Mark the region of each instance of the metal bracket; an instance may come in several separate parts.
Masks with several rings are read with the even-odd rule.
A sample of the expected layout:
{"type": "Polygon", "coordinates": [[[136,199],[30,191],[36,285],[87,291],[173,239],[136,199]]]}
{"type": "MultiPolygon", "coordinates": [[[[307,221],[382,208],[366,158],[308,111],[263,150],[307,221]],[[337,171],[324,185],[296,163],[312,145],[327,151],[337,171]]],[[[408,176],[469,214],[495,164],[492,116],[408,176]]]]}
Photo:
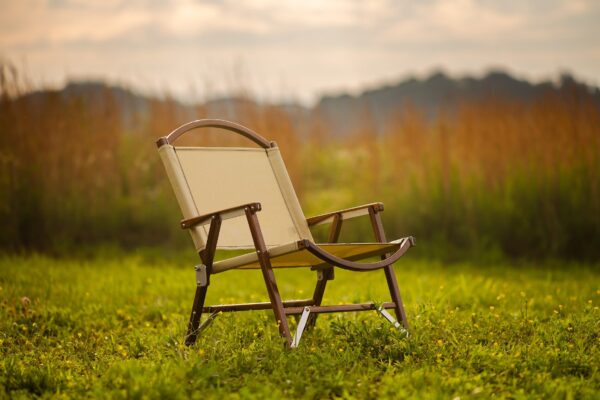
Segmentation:
{"type": "Polygon", "coordinates": [[[214,313],[210,314],[206,320],[200,324],[196,330],[188,333],[185,338],[186,344],[192,344],[195,342],[195,338],[210,325],[213,321],[220,313],[221,312],[212,312],[214,313]],[[193,342],[188,342],[189,337],[194,337],[193,342]]]}
{"type": "Polygon", "coordinates": [[[322,269],[318,269],[317,272],[317,280],[319,281],[323,281],[325,279],[325,275],[322,269]]]}
{"type": "Polygon", "coordinates": [[[406,337],[408,338],[409,336],[409,332],[382,306],[380,306],[375,309],[379,312],[379,314],[382,316],[387,320],[396,328],[406,337]]]}
{"type": "Polygon", "coordinates": [[[210,314],[206,320],[200,325],[196,331],[198,335],[200,333],[208,327],[220,313],[221,312],[215,312],[211,314],[210,314]]]}
{"type": "Polygon", "coordinates": [[[329,280],[333,280],[334,278],[334,271],[333,267],[328,267],[324,268],[315,268],[317,271],[317,279],[318,281],[329,280]]]}
{"type": "Polygon", "coordinates": [[[306,326],[310,312],[310,306],[306,306],[303,311],[300,319],[298,323],[297,330],[292,342],[291,347],[294,348],[298,347],[301,338],[304,330],[306,326]]]}
{"type": "Polygon", "coordinates": [[[199,264],[194,267],[194,268],[196,272],[196,282],[198,287],[204,287],[208,285],[207,267],[203,264],[199,264]]]}

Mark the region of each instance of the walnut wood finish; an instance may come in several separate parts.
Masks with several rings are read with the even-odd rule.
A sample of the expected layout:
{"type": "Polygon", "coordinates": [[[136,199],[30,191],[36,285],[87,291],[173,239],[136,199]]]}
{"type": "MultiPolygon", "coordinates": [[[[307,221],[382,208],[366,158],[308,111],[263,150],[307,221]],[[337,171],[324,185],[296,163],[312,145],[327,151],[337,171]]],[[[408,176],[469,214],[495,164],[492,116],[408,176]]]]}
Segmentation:
{"type": "Polygon", "coordinates": [[[281,297],[277,286],[275,276],[270,261],[268,253],[256,214],[251,209],[246,209],[246,215],[253,240],[257,253],[263,276],[278,326],[280,333],[286,340],[287,346],[291,347],[293,339],[290,332],[281,297]]]}
{"type": "Polygon", "coordinates": [[[307,240],[299,241],[299,246],[305,249],[328,264],[352,271],[369,271],[386,267],[392,264],[404,255],[414,243],[414,239],[411,237],[406,237],[403,241],[398,250],[387,257],[378,262],[367,263],[355,262],[340,258],[324,250],[317,245],[307,240]]]}
{"type": "MultiPolygon", "coordinates": [[[[318,277],[315,289],[313,295],[314,304],[320,307],[326,287],[328,281],[334,279],[334,268],[331,266],[317,272],[318,277]]],[[[341,214],[334,214],[333,219],[328,238],[328,243],[337,243],[341,232],[342,222],[343,222],[341,214]]],[[[315,326],[318,314],[319,313],[311,313],[308,318],[306,326],[309,329],[315,326]]]]}
{"type": "Polygon", "coordinates": [[[255,203],[249,203],[229,208],[211,213],[182,220],[180,223],[182,229],[188,229],[205,222],[218,215],[222,220],[235,217],[240,216],[245,214],[245,209],[248,208],[254,212],[261,211],[261,203],[253,202],[255,203]]]}
{"type": "Polygon", "coordinates": [[[211,219],[206,248],[199,253],[202,261],[206,268],[206,272],[207,280],[205,286],[197,286],[185,340],[186,345],[194,344],[197,338],[199,325],[207,292],[210,281],[210,277],[216,251],[216,247],[222,221],[219,215],[213,215],[211,219]]]}
{"type": "MultiPolygon", "coordinates": [[[[323,313],[346,312],[355,312],[364,311],[375,310],[379,308],[376,304],[372,303],[363,303],[359,304],[332,305],[322,306],[310,306],[310,313],[323,313]]],[[[290,307],[285,309],[285,313],[291,315],[296,314],[300,314],[304,311],[304,307],[290,307]]],[[[395,304],[392,302],[387,302],[379,306],[385,309],[390,309],[395,307],[395,304]]]]}
{"type": "MultiPolygon", "coordinates": [[[[384,268],[387,283],[391,297],[395,305],[395,310],[396,316],[401,322],[408,332],[409,326],[407,318],[401,298],[399,289],[393,266],[390,264],[384,268]]],[[[379,212],[371,209],[369,213],[373,230],[377,241],[382,242],[387,242],[385,233],[379,212]]],[[[411,236],[412,241],[411,244],[414,245],[414,240],[411,236]]],[[[385,254],[381,259],[386,259],[385,254]]]]}
{"type": "Polygon", "coordinates": [[[203,119],[201,120],[196,120],[185,124],[179,127],[164,137],[159,138],[156,142],[157,147],[160,147],[164,145],[171,144],[183,134],[191,130],[198,128],[219,128],[237,133],[249,139],[263,148],[275,147],[274,142],[270,142],[255,132],[246,127],[229,121],[218,119],[203,119]]]}
{"type": "MultiPolygon", "coordinates": [[[[374,209],[378,211],[383,211],[384,207],[383,203],[378,202],[376,203],[371,203],[354,207],[322,214],[308,218],[307,217],[307,222],[309,226],[317,225],[337,215],[341,216],[342,219],[347,218],[346,214],[357,211],[362,210],[374,209]]],[[[368,215],[368,212],[365,212],[364,215],[368,215]]],[[[360,214],[356,216],[361,216],[360,214]]]]}
{"type": "MultiPolygon", "coordinates": [[[[235,312],[240,311],[263,310],[272,309],[273,307],[271,302],[258,302],[256,303],[226,304],[208,306],[203,308],[203,312],[211,313],[218,312],[235,312]]],[[[314,305],[313,299],[307,299],[303,300],[296,300],[284,301],[283,304],[284,308],[293,307],[298,307],[302,308],[306,306],[310,306],[314,305]]]]}

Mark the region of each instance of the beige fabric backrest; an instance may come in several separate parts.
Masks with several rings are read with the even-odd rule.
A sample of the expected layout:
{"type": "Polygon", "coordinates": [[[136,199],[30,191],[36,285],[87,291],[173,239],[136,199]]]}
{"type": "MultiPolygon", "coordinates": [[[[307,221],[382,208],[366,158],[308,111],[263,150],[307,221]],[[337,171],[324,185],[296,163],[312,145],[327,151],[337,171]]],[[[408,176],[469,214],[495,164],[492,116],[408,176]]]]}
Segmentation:
{"type": "MultiPolygon", "coordinates": [[[[185,219],[253,202],[259,202],[263,208],[257,215],[267,247],[273,247],[303,239],[312,240],[312,237],[279,151],[277,147],[268,148],[176,147],[167,144],[160,147],[159,152],[185,219]]],[[[224,219],[217,244],[218,248],[237,249],[246,249],[255,248],[245,217],[224,219]]],[[[196,249],[200,250],[204,248],[210,223],[190,230],[196,249]]]]}

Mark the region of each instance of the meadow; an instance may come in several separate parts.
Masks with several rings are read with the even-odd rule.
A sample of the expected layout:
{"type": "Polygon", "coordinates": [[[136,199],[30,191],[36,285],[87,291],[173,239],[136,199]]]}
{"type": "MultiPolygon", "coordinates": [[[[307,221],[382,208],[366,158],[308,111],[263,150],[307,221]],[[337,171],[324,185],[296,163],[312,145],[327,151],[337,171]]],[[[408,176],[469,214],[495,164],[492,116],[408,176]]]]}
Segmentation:
{"type": "MultiPolygon", "coordinates": [[[[600,390],[600,271],[597,265],[568,264],[493,264],[483,268],[470,264],[449,264],[405,258],[395,266],[412,328],[408,339],[374,312],[320,315],[316,328],[305,333],[298,349],[285,350],[271,312],[221,314],[191,348],[182,343],[194,289],[193,266],[195,258],[180,255],[167,258],[149,250],[90,259],[55,259],[45,256],[2,256],[0,267],[0,397],[9,398],[273,398],[526,398],[593,399],[600,390]]],[[[339,271],[325,295],[325,302],[387,301],[383,273],[371,272],[360,275],[339,271]]],[[[220,274],[213,278],[207,303],[265,300],[266,296],[260,273],[253,270],[220,274]]],[[[313,292],[314,271],[282,271],[277,274],[284,298],[303,298],[313,292]]]]}

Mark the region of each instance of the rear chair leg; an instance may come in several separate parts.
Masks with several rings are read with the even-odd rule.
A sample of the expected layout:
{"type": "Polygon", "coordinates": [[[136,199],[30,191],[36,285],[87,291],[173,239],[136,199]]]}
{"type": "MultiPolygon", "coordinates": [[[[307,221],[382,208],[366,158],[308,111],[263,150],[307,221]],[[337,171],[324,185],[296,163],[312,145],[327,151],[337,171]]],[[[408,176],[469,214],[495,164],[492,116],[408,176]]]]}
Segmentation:
{"type": "MultiPolygon", "coordinates": [[[[318,271],[318,280],[314,291],[313,298],[314,304],[318,306],[321,305],[327,281],[334,279],[334,268],[331,266],[329,267],[318,271]]],[[[343,224],[342,214],[334,214],[331,228],[328,237],[328,243],[337,243],[341,232],[342,222],[343,224]]],[[[309,329],[315,326],[318,313],[314,313],[309,315],[306,326],[309,329]]]]}
{"type": "MultiPolygon", "coordinates": [[[[314,305],[319,306],[321,305],[327,283],[327,281],[334,279],[334,271],[333,267],[332,267],[321,270],[318,271],[318,278],[316,286],[313,295],[313,299],[314,305]]],[[[318,315],[317,313],[313,313],[309,315],[306,325],[306,328],[309,329],[315,326],[318,315]]]]}

